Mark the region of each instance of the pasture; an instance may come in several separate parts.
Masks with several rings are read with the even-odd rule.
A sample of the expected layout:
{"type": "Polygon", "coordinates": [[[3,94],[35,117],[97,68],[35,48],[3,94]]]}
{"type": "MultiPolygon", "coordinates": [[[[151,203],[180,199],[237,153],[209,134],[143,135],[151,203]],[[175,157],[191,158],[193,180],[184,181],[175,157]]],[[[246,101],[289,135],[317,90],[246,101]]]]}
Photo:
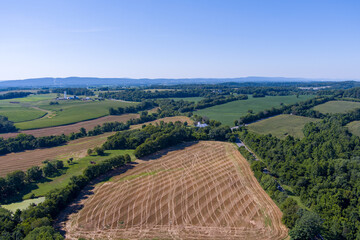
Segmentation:
{"type": "Polygon", "coordinates": [[[64,125],[70,124],[83,121],[97,118],[109,115],[108,109],[111,107],[115,108],[120,107],[126,107],[131,105],[135,105],[135,103],[105,100],[106,101],[75,101],[70,100],[66,101],[58,101],[59,105],[40,104],[38,107],[45,110],[50,112],[42,118],[30,121],[23,122],[15,124],[15,126],[23,130],[32,129],[43,128],[64,125]]]}
{"type": "Polygon", "coordinates": [[[221,142],[201,142],[183,144],[162,151],[139,160],[124,173],[114,177],[109,181],[87,188],[74,204],[64,211],[62,218],[67,220],[59,224],[66,233],[66,239],[170,239],[281,239],[287,238],[287,229],[281,222],[282,213],[276,205],[261,187],[253,175],[248,163],[238,151],[234,144],[221,142]]]}
{"type": "Polygon", "coordinates": [[[307,100],[315,97],[311,95],[300,95],[298,99],[295,95],[288,96],[268,96],[261,98],[254,98],[250,95],[248,100],[240,100],[214,106],[196,111],[193,113],[195,114],[208,117],[208,118],[219,121],[226,125],[234,126],[234,121],[247,114],[249,109],[256,113],[274,107],[280,107],[281,102],[286,105],[307,100]]]}
{"type": "Polygon", "coordinates": [[[344,113],[360,108],[360,102],[342,101],[330,101],[323,104],[318,105],[313,108],[315,110],[325,114],[328,113],[333,114],[340,113],[344,113]]]}
{"type": "Polygon", "coordinates": [[[351,133],[355,135],[360,137],[360,121],[355,121],[351,122],[348,124],[346,126],[351,133]]]}
{"type": "Polygon", "coordinates": [[[304,136],[303,131],[302,131],[306,123],[317,121],[321,121],[318,119],[294,115],[283,114],[276,116],[259,121],[251,124],[247,126],[249,130],[259,134],[271,134],[283,140],[288,135],[292,136],[296,138],[303,138],[304,136]]]}

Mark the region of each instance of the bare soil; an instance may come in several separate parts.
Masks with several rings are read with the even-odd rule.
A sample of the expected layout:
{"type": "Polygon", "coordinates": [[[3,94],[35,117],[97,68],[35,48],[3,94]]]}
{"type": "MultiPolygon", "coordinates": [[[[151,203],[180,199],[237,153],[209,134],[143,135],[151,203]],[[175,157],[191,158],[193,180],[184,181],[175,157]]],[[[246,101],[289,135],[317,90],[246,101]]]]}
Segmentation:
{"type": "Polygon", "coordinates": [[[249,165],[233,144],[221,142],[201,142],[183,144],[165,150],[136,162],[111,180],[84,191],[75,203],[66,209],[59,224],[65,232],[66,239],[77,239],[81,238],[90,239],[283,239],[287,237],[288,230],[281,222],[282,213],[276,205],[261,187],[253,175],[249,165]]]}

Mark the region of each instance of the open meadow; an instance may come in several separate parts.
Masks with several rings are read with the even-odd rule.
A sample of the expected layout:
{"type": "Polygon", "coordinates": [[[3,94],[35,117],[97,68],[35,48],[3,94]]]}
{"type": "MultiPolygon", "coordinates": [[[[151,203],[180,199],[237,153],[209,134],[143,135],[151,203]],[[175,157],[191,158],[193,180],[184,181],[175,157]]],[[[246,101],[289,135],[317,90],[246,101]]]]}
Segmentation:
{"type": "Polygon", "coordinates": [[[360,102],[342,101],[330,101],[325,103],[314,107],[313,109],[320,112],[325,114],[328,113],[332,114],[339,113],[345,113],[351,111],[355,109],[360,108],[360,102]]]}
{"type": "Polygon", "coordinates": [[[247,126],[249,130],[259,134],[271,134],[283,140],[288,135],[298,138],[303,138],[304,136],[303,131],[302,131],[306,123],[317,121],[321,120],[313,118],[284,114],[276,116],[259,121],[258,121],[247,126]]]}
{"type": "Polygon", "coordinates": [[[280,107],[280,103],[287,104],[293,104],[297,102],[304,101],[315,97],[311,95],[301,95],[297,98],[294,94],[289,96],[268,96],[260,98],[254,98],[250,95],[248,100],[240,100],[227,103],[199,110],[194,112],[194,114],[210,117],[208,118],[219,121],[225,124],[230,126],[234,126],[234,121],[247,114],[249,109],[256,113],[274,107],[280,107]]]}
{"type": "Polygon", "coordinates": [[[351,133],[355,135],[360,137],[360,121],[355,121],[351,122],[348,124],[346,126],[351,133]]]}
{"type": "Polygon", "coordinates": [[[201,142],[183,144],[159,152],[137,161],[132,168],[123,173],[84,191],[78,199],[62,213],[59,224],[65,232],[67,239],[173,239],[283,239],[287,237],[287,229],[281,222],[282,213],[276,205],[261,187],[253,175],[248,163],[239,152],[233,144],[221,142],[201,142]]]}

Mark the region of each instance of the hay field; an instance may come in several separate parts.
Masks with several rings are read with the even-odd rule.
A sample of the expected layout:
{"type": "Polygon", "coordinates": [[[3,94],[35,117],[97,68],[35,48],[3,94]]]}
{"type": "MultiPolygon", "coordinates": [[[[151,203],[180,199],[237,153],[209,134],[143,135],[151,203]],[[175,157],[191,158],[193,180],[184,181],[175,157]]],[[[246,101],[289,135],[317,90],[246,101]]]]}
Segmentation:
{"type": "Polygon", "coordinates": [[[303,138],[304,136],[303,131],[302,131],[306,123],[320,121],[319,119],[293,115],[283,114],[276,116],[259,121],[248,125],[247,128],[251,131],[255,132],[259,134],[271,134],[283,140],[288,135],[298,138],[303,138]]]}
{"type": "Polygon", "coordinates": [[[196,111],[193,113],[195,114],[208,117],[211,119],[219,121],[229,126],[234,126],[234,121],[247,114],[249,109],[256,113],[274,107],[280,107],[281,102],[286,105],[304,101],[310,99],[314,97],[313,95],[300,95],[298,99],[295,95],[285,96],[268,96],[261,98],[253,98],[250,94],[248,100],[241,100],[230,102],[223,104],[214,106],[196,111]]]}
{"type": "Polygon", "coordinates": [[[64,211],[72,214],[61,216],[68,220],[59,224],[66,233],[66,239],[77,239],[81,238],[90,239],[284,239],[287,235],[287,229],[281,222],[282,213],[279,209],[257,182],[247,162],[237,150],[234,144],[219,142],[200,142],[179,145],[138,161],[132,168],[102,184],[98,184],[94,189],[85,191],[74,204],[64,211]]]}
{"type": "Polygon", "coordinates": [[[114,116],[112,115],[99,118],[92,120],[84,121],[77,123],[68,125],[60,126],[45,128],[30,130],[26,130],[20,131],[16,133],[10,133],[0,134],[0,137],[3,137],[5,139],[16,136],[20,133],[30,134],[36,137],[48,136],[53,135],[59,135],[63,134],[67,135],[73,132],[78,132],[80,128],[84,127],[87,131],[92,129],[97,125],[101,125],[106,122],[114,122],[116,121],[120,122],[124,122],[124,123],[131,119],[136,118],[137,118],[141,115],[138,114],[122,114],[124,115],[114,116]]]}
{"type": "Polygon", "coordinates": [[[360,102],[340,101],[331,101],[315,106],[313,109],[322,113],[328,113],[332,114],[339,113],[344,113],[360,108],[360,102]]]}

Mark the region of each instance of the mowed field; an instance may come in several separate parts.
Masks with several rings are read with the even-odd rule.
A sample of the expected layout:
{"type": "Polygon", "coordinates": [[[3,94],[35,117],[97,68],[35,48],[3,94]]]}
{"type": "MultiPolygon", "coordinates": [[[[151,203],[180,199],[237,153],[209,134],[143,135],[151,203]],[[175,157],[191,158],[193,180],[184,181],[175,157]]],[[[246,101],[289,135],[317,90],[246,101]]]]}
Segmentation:
{"type": "Polygon", "coordinates": [[[337,113],[345,113],[351,111],[355,109],[360,108],[360,102],[340,101],[330,101],[323,104],[315,106],[313,109],[320,112],[325,114],[326,113],[334,114],[337,113]]]}
{"type": "Polygon", "coordinates": [[[17,133],[10,133],[0,134],[0,137],[3,137],[5,139],[16,136],[20,133],[30,134],[36,137],[48,136],[53,135],[59,135],[63,134],[67,135],[73,132],[79,132],[79,129],[83,127],[84,128],[88,131],[88,130],[92,130],[95,126],[100,125],[101,125],[106,122],[113,122],[117,121],[120,122],[124,122],[124,123],[131,119],[138,118],[140,114],[122,114],[124,115],[114,116],[107,116],[91,120],[81,122],[73,124],[61,126],[45,128],[29,130],[24,130],[17,133]]]}
{"type": "Polygon", "coordinates": [[[66,239],[77,239],[81,238],[90,239],[284,239],[287,235],[287,229],[281,222],[282,213],[276,205],[261,187],[255,178],[247,162],[238,151],[234,144],[221,142],[200,142],[179,145],[138,161],[134,167],[102,184],[98,184],[94,189],[87,189],[77,201],[64,212],[72,213],[68,216],[61,216],[68,221],[60,223],[66,233],[66,239]]]}
{"type": "Polygon", "coordinates": [[[280,107],[280,103],[287,104],[293,104],[297,102],[304,101],[315,97],[311,95],[302,95],[298,98],[294,95],[289,96],[267,96],[263,98],[254,98],[250,96],[248,100],[241,100],[227,103],[199,110],[194,112],[194,114],[210,117],[208,118],[219,121],[225,124],[230,126],[234,126],[234,121],[247,114],[249,110],[253,110],[254,113],[275,107],[280,107]]]}
{"type": "Polygon", "coordinates": [[[352,134],[353,134],[360,137],[360,121],[355,121],[351,122],[348,124],[346,126],[352,134]]]}
{"type": "Polygon", "coordinates": [[[40,104],[47,104],[57,95],[53,94],[44,94],[40,95],[32,95],[22,98],[6,99],[0,100],[0,115],[6,116],[11,121],[15,122],[15,123],[33,120],[41,117],[47,114],[47,110],[41,110],[35,107],[40,104]]]}
{"type": "MultiPolygon", "coordinates": [[[[97,136],[87,137],[71,141],[64,145],[56,147],[24,151],[24,152],[13,153],[2,156],[0,156],[0,176],[3,176],[10,172],[17,170],[26,170],[31,167],[37,165],[41,165],[43,161],[47,160],[51,160],[60,159],[58,160],[66,159],[72,157],[76,159],[84,157],[87,155],[87,149],[102,145],[106,141],[108,136],[115,134],[115,132],[109,132],[97,136]]],[[[145,124],[151,123],[155,124],[160,121],[168,122],[183,121],[192,122],[189,118],[181,116],[183,117],[169,117],[151,122],[145,124]]],[[[137,125],[133,125],[131,129],[141,128],[142,124],[137,125]]]]}
{"type": "Polygon", "coordinates": [[[298,138],[303,138],[304,136],[303,131],[302,131],[306,123],[317,121],[321,120],[313,118],[284,114],[279,115],[259,121],[251,124],[247,126],[248,129],[259,134],[272,134],[272,135],[282,139],[289,135],[298,138]]]}
{"type": "Polygon", "coordinates": [[[83,121],[97,118],[109,115],[109,108],[126,107],[132,105],[136,105],[136,103],[125,102],[105,100],[106,101],[73,101],[70,100],[66,101],[58,101],[60,105],[49,105],[47,104],[39,105],[38,108],[50,112],[45,116],[41,118],[30,121],[16,123],[15,126],[23,130],[32,129],[43,128],[64,125],[75,123],[83,121]]]}

